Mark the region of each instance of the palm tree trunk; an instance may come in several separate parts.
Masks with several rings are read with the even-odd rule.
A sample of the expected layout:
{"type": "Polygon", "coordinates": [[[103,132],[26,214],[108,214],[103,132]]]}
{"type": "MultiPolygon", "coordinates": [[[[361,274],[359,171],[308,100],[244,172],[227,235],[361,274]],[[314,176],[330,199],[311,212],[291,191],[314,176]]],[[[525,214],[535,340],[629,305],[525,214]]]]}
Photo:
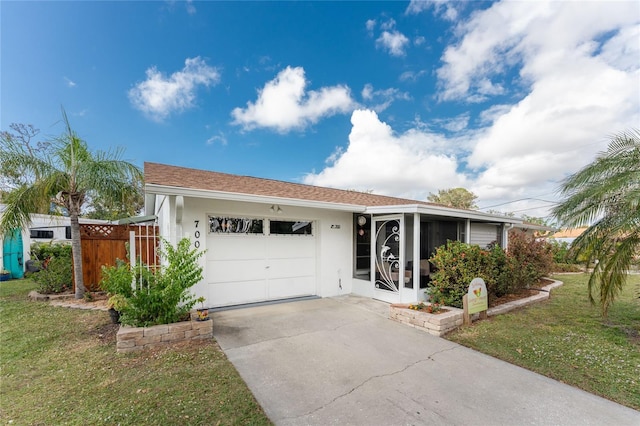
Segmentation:
{"type": "Polygon", "coordinates": [[[75,284],[75,298],[80,299],[84,298],[85,288],[83,280],[82,254],[79,224],[79,215],[75,208],[72,207],[69,212],[70,214],[71,242],[72,247],[73,269],[75,284]]]}

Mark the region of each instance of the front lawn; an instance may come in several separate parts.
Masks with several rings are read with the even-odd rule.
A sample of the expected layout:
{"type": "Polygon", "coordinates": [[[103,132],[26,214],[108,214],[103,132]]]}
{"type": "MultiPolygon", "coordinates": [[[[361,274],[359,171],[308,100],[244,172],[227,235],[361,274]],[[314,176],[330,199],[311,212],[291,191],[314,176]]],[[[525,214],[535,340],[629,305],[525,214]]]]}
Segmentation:
{"type": "Polygon", "coordinates": [[[588,274],[560,274],[555,277],[564,282],[563,286],[553,291],[550,300],[526,308],[478,322],[449,334],[446,338],[482,352],[604,397],[635,409],[640,409],[640,300],[637,296],[640,275],[630,275],[624,294],[612,305],[607,319],[601,318],[599,307],[590,305],[587,296],[588,274]]]}
{"type": "Polygon", "coordinates": [[[51,306],[47,303],[28,301],[27,292],[36,287],[30,280],[14,280],[0,283],[0,423],[5,424],[53,424],[90,425],[111,424],[128,425],[151,424],[205,424],[209,425],[246,424],[271,424],[234,368],[214,341],[190,343],[166,349],[130,354],[115,354],[115,330],[107,312],[78,310],[51,306]]]}

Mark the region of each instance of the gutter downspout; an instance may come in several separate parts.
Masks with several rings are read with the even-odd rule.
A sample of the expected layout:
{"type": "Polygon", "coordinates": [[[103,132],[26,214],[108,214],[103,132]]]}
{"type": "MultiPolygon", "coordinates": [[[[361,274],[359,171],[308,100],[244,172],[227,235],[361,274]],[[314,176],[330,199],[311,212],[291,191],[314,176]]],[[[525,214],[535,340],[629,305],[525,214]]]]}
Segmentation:
{"type": "Polygon", "coordinates": [[[514,226],[514,224],[513,223],[509,223],[504,225],[503,238],[503,250],[505,250],[505,252],[508,248],[508,236],[509,230],[511,230],[514,226]]]}

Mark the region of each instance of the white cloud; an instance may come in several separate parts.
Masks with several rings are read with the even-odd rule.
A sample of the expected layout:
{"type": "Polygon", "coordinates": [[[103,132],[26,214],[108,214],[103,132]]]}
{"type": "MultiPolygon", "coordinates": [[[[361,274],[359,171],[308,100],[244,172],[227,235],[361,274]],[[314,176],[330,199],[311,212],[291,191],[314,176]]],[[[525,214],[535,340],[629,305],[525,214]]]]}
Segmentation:
{"type": "Polygon", "coordinates": [[[321,118],[340,113],[347,113],[355,106],[347,86],[339,85],[328,87],[324,87],[317,91],[305,91],[307,83],[303,67],[287,67],[278,74],[276,78],[266,83],[264,87],[258,91],[258,99],[254,102],[247,102],[247,108],[236,108],[231,112],[234,119],[233,124],[240,125],[247,131],[259,127],[269,128],[283,133],[295,129],[302,129],[311,124],[318,122],[321,118]]]}
{"type": "Polygon", "coordinates": [[[206,144],[208,145],[212,145],[216,143],[218,143],[221,145],[226,146],[228,143],[227,139],[223,132],[220,132],[216,135],[214,135],[207,139],[206,144]]]}
{"type": "Polygon", "coordinates": [[[470,117],[469,113],[464,113],[454,118],[446,119],[434,120],[434,124],[439,124],[445,129],[451,132],[460,132],[467,129],[469,123],[470,117]]]}
{"type": "Polygon", "coordinates": [[[387,31],[392,30],[395,28],[396,22],[394,19],[390,19],[380,24],[380,26],[382,30],[387,31]]]}
{"type": "Polygon", "coordinates": [[[414,45],[419,46],[424,45],[422,44],[426,43],[426,38],[423,36],[419,36],[414,39],[414,45]]]}
{"type": "Polygon", "coordinates": [[[186,0],[185,4],[186,8],[188,14],[193,15],[197,12],[194,3],[193,5],[193,0],[186,0]]]}
{"type": "MultiPolygon", "coordinates": [[[[536,216],[547,216],[551,203],[531,199],[556,200],[558,184],[565,176],[576,171],[593,160],[597,152],[606,148],[609,135],[634,127],[640,123],[640,20],[635,2],[539,2],[499,2],[484,10],[478,10],[456,26],[459,40],[446,49],[442,57],[443,65],[437,72],[441,85],[440,100],[478,102],[500,96],[500,103],[485,106],[484,111],[465,113],[449,119],[417,120],[410,124],[413,128],[397,134],[372,111],[355,111],[352,116],[352,129],[347,145],[334,153],[323,171],[306,176],[306,183],[346,188],[373,189],[378,193],[423,199],[431,192],[456,186],[466,187],[478,195],[480,207],[523,198],[527,200],[506,204],[501,210],[536,216]],[[437,127],[454,132],[452,137],[434,132],[437,127]]],[[[366,85],[361,95],[370,104],[377,90],[366,85]]],[[[406,72],[399,77],[404,81],[415,79],[420,73],[406,72]]],[[[412,1],[414,10],[422,6],[412,1]]]]}
{"type": "Polygon", "coordinates": [[[511,105],[494,105],[480,114],[480,123],[486,127],[474,134],[472,147],[467,158],[468,166],[479,171],[474,183],[475,193],[484,199],[513,198],[544,192],[555,198],[554,190],[562,178],[593,160],[595,153],[606,147],[608,135],[636,126],[640,121],[640,54],[637,6],[630,3],[589,2],[577,4],[568,2],[530,3],[505,2],[495,4],[489,9],[473,15],[470,21],[464,23],[461,42],[449,48],[443,57],[445,64],[438,72],[444,83],[441,99],[471,99],[506,93],[505,87],[490,80],[503,72],[503,63],[508,67],[518,64],[520,77],[524,83],[519,101],[511,105]]]}
{"type": "Polygon", "coordinates": [[[376,41],[376,45],[385,49],[393,56],[404,56],[405,52],[404,50],[406,46],[409,42],[409,39],[404,35],[396,30],[391,32],[387,31],[383,31],[379,38],[376,41]]]}
{"type": "Polygon", "coordinates": [[[421,70],[417,72],[413,71],[406,71],[402,73],[399,77],[400,81],[411,81],[415,82],[416,81],[421,77],[426,74],[426,70],[421,70]]]}
{"type": "Polygon", "coordinates": [[[168,76],[163,75],[155,66],[146,70],[147,79],[135,85],[128,93],[132,105],[153,120],[162,121],[175,112],[181,112],[194,106],[197,86],[208,86],[218,83],[220,79],[220,72],[215,68],[207,65],[204,60],[199,57],[186,59],[184,68],[168,76]]]}
{"type": "Polygon", "coordinates": [[[434,15],[439,16],[448,21],[455,21],[458,17],[458,10],[456,9],[456,5],[460,6],[463,2],[455,2],[448,0],[412,0],[405,11],[406,14],[418,14],[432,7],[434,10],[434,15]]]}
{"type": "Polygon", "coordinates": [[[401,135],[396,135],[388,124],[380,121],[376,113],[369,110],[355,110],[351,118],[352,128],[346,150],[339,147],[329,160],[329,165],[320,173],[307,175],[304,179],[305,183],[316,185],[364,190],[372,189],[374,193],[420,199],[426,199],[429,193],[442,187],[442,182],[446,182],[452,186],[465,186],[467,182],[463,176],[457,172],[457,162],[455,156],[448,152],[446,144],[441,136],[419,131],[411,131],[401,135]]]}
{"type": "Polygon", "coordinates": [[[72,88],[76,86],[76,83],[70,79],[66,77],[64,77],[64,79],[68,87],[72,88]]]}
{"type": "Polygon", "coordinates": [[[376,20],[370,19],[368,20],[367,20],[365,24],[367,31],[371,37],[373,35],[373,31],[375,28],[376,24],[376,20]]]}
{"type": "Polygon", "coordinates": [[[363,99],[365,104],[378,113],[388,108],[394,100],[398,99],[405,100],[410,100],[411,96],[406,92],[402,92],[398,89],[392,88],[375,90],[371,84],[366,84],[361,93],[363,99]]]}

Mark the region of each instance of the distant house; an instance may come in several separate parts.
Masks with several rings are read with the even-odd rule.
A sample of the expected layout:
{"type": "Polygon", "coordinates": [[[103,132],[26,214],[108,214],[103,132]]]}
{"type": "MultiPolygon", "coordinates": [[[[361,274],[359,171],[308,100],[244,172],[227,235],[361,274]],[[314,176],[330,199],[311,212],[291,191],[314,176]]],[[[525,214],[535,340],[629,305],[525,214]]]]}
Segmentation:
{"type": "Polygon", "coordinates": [[[548,237],[550,240],[554,240],[560,242],[566,242],[570,244],[585,231],[588,227],[582,227],[580,228],[565,229],[554,233],[548,237]]]}
{"type": "Polygon", "coordinates": [[[160,235],[172,242],[188,236],[195,248],[207,251],[202,260],[204,279],[193,288],[199,296],[205,296],[208,307],[217,307],[308,296],[326,297],[352,293],[389,302],[407,302],[423,300],[432,265],[427,261],[437,248],[452,239],[483,246],[496,242],[504,247],[508,244],[507,231],[514,227],[526,228],[521,219],[447,207],[426,202],[353,191],[335,189],[151,163],[145,163],[145,212],[157,215],[160,235]]]}
{"type": "MultiPolygon", "coordinates": [[[[30,214],[31,222],[26,228],[12,232],[0,237],[2,240],[0,247],[0,257],[2,261],[0,268],[4,268],[10,271],[13,278],[22,278],[26,265],[26,261],[30,259],[30,250],[31,244],[35,242],[52,243],[66,243],[71,241],[70,226],[70,221],[69,217],[39,214],[30,214]]],[[[97,220],[80,218],[80,224],[89,223],[100,224],[109,222],[102,220],[97,220]]],[[[0,215],[2,215],[5,207],[4,205],[0,205],[0,215]]]]}

